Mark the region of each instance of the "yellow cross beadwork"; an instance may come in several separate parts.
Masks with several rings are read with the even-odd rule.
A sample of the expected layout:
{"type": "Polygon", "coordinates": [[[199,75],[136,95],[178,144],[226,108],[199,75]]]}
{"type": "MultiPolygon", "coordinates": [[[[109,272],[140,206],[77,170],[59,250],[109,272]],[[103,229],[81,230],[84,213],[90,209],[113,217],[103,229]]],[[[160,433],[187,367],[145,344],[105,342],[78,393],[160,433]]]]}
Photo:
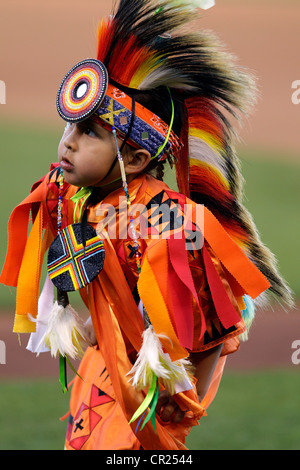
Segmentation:
{"type": "Polygon", "coordinates": [[[118,110],[114,110],[114,101],[111,97],[110,102],[110,103],[107,108],[108,112],[102,115],[101,116],[102,119],[106,120],[109,124],[113,126],[115,125],[114,120],[114,116],[119,116],[120,113],[126,111],[126,108],[123,108],[118,110]]]}

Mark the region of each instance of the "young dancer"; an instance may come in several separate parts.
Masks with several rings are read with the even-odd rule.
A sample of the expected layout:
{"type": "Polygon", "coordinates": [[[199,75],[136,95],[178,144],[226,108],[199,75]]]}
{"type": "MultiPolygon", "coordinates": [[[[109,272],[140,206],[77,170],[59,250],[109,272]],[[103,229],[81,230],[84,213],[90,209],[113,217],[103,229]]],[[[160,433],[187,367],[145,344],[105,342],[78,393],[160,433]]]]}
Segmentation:
{"type": "Polygon", "coordinates": [[[59,358],[62,384],[66,389],[66,364],[83,352],[83,341],[89,343],[72,386],[66,449],[182,449],[191,427],[197,424],[216,394],[227,355],[237,350],[241,335],[246,335],[254,314],[255,304],[260,302],[266,290],[291,303],[290,291],[277,271],[273,256],[260,240],[253,222],[242,201],[243,182],[234,148],[234,133],[227,115],[246,111],[253,98],[253,81],[218,45],[214,37],[202,32],[187,33],[180,29],[194,19],[194,2],[178,1],[121,0],[114,14],[102,20],[99,25],[96,58],[84,60],[73,67],[63,79],[57,98],[58,112],[67,124],[58,149],[58,162],[42,180],[35,184],[30,195],[14,210],[9,223],[9,247],[0,282],[17,287],[17,304],[14,331],[31,333],[28,348],[38,353],[47,350],[59,358]],[[77,289],[91,314],[84,326],[69,304],[68,293],[77,289]],[[171,190],[163,181],[165,165],[175,166],[178,191],[171,190]],[[41,264],[47,251],[48,275],[39,299],[41,264]],[[28,238],[27,231],[30,212],[34,223],[28,238]],[[54,303],[54,286],[58,297],[54,303]]]}

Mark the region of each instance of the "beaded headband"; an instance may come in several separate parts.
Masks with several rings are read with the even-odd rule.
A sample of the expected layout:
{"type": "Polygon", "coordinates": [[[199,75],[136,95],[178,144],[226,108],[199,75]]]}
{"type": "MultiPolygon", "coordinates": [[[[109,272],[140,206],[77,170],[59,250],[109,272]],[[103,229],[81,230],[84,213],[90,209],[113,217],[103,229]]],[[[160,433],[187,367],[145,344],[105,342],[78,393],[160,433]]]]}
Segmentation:
{"type": "MultiPolygon", "coordinates": [[[[149,151],[152,156],[160,157],[171,149],[175,152],[180,149],[181,145],[180,140],[170,128],[162,119],[136,101],[135,106],[134,121],[128,142],[137,148],[141,147],[149,151]]],[[[109,83],[104,101],[95,113],[94,117],[97,121],[101,119],[101,123],[106,129],[111,131],[112,125],[122,136],[127,134],[132,117],[132,99],[125,93],[109,83]]]]}
{"type": "MultiPolygon", "coordinates": [[[[93,59],[87,59],[76,64],[65,76],[60,86],[57,97],[57,109],[61,117],[68,122],[79,122],[91,117],[111,133],[113,128],[122,136],[127,134],[130,128],[128,143],[137,148],[143,148],[149,151],[152,157],[162,160],[169,150],[175,152],[181,148],[182,144],[180,140],[172,130],[162,119],[139,103],[135,103],[133,113],[132,106],[132,98],[108,82],[108,75],[105,67],[100,61],[93,59]]],[[[173,102],[171,98],[173,109],[173,102]]]]}

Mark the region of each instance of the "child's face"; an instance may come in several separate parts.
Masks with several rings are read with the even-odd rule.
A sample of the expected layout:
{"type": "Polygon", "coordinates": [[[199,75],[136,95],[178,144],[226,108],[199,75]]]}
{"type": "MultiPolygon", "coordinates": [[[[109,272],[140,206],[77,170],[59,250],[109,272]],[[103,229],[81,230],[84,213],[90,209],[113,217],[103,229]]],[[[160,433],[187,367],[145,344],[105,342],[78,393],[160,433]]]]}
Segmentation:
{"type": "Polygon", "coordinates": [[[80,187],[95,186],[106,184],[120,177],[120,170],[118,162],[117,162],[107,178],[106,177],[117,154],[116,144],[113,135],[91,119],[89,119],[80,123],[67,125],[58,148],[58,157],[60,165],[63,170],[64,178],[67,183],[80,187]]]}

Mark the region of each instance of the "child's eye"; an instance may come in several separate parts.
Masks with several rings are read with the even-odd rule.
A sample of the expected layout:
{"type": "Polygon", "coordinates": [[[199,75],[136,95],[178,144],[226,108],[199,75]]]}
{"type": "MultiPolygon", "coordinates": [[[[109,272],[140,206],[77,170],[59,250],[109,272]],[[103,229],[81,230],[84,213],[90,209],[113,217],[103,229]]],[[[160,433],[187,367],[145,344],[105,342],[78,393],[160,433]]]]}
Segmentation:
{"type": "Polygon", "coordinates": [[[89,127],[87,127],[84,132],[85,132],[85,134],[92,136],[96,137],[94,136],[96,136],[96,132],[92,131],[94,130],[89,127]]]}
{"type": "Polygon", "coordinates": [[[96,132],[92,129],[90,128],[86,128],[84,131],[85,134],[92,137],[97,137],[97,136],[96,132]]]}

